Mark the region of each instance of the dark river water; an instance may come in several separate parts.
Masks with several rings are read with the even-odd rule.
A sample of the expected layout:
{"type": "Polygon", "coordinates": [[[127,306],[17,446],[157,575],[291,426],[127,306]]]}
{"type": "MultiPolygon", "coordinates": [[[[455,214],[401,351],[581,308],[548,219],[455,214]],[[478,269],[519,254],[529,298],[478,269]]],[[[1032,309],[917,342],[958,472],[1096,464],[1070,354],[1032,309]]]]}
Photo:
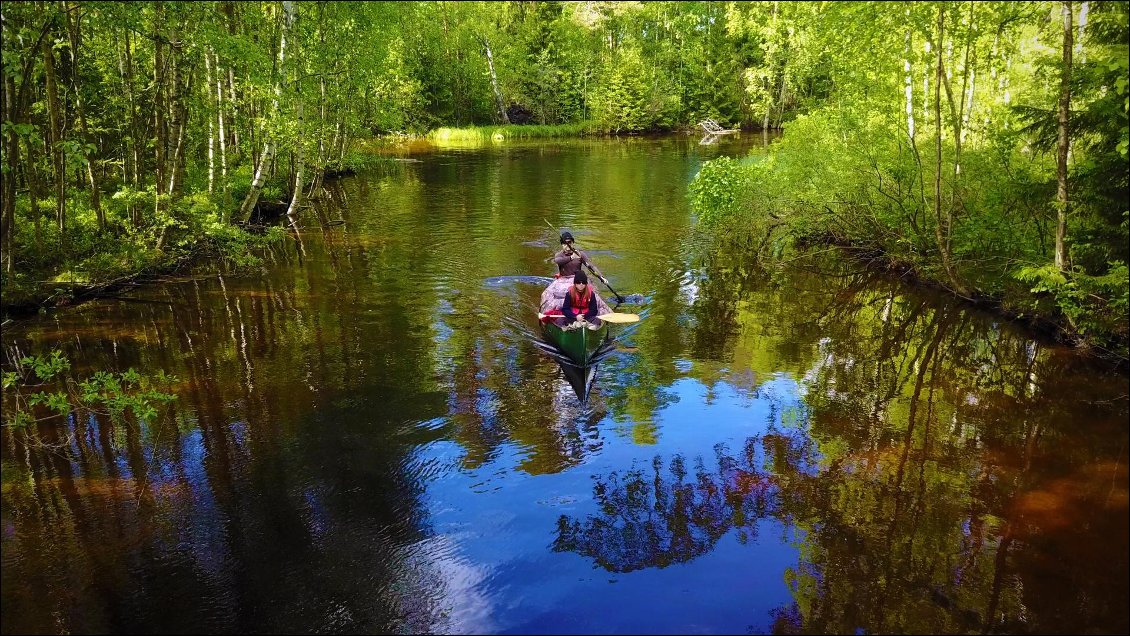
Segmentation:
{"type": "Polygon", "coordinates": [[[2,632],[7,633],[387,632],[500,633],[1126,633],[1128,626],[1128,380],[984,315],[816,252],[762,269],[735,247],[715,252],[696,239],[685,190],[703,159],[760,152],[760,138],[700,146],[697,138],[549,142],[413,152],[338,182],[300,219],[300,238],[267,252],[261,266],[234,274],[208,264],[180,279],[6,326],[5,358],[62,349],[79,380],[99,370],[173,374],[175,400],[146,422],[82,412],[2,434],[2,632]],[[597,366],[584,403],[558,363],[538,346],[534,314],[557,241],[551,226],[569,229],[643,321],[613,328],[615,350],[597,366]]]}

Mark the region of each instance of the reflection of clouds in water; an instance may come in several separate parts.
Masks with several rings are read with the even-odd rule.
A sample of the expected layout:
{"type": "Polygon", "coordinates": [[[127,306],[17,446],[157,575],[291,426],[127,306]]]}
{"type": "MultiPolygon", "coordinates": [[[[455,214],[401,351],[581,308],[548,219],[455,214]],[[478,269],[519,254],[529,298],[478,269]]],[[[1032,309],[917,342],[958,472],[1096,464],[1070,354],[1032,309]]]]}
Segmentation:
{"type": "MultiPolygon", "coordinates": [[[[806,397],[810,387],[816,384],[823,375],[824,369],[835,364],[835,356],[830,349],[831,338],[823,337],[818,341],[817,350],[820,355],[814,356],[812,365],[803,375],[797,386],[797,394],[802,398],[806,397]]],[[[834,398],[834,379],[829,379],[829,397],[834,398]]]]}
{"type": "Polygon", "coordinates": [[[694,304],[699,294],[699,286],[697,277],[695,272],[691,271],[685,273],[679,281],[680,293],[685,303],[689,306],[694,304]]]}
{"type": "Polygon", "coordinates": [[[495,613],[492,602],[480,588],[490,574],[483,566],[472,563],[458,554],[458,540],[448,535],[439,535],[423,540],[408,548],[409,552],[404,561],[408,572],[421,572],[419,579],[411,582],[408,589],[404,589],[399,599],[405,620],[404,629],[407,633],[481,634],[497,632],[499,628],[492,617],[495,613]]]}
{"type": "Polygon", "coordinates": [[[499,276],[489,277],[483,280],[484,286],[491,289],[506,288],[513,286],[516,287],[520,284],[540,285],[544,287],[554,280],[552,277],[544,276],[521,275],[519,276],[499,276]]]}

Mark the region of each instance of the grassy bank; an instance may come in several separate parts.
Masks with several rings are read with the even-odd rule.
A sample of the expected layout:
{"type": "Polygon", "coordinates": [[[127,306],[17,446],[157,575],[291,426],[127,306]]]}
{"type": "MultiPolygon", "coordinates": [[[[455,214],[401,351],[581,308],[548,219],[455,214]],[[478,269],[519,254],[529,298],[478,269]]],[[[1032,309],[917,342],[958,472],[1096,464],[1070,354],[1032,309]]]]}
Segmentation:
{"type": "Polygon", "coordinates": [[[588,121],[580,123],[555,125],[518,125],[474,126],[463,128],[443,127],[433,130],[426,135],[427,140],[440,145],[447,144],[486,144],[508,140],[562,138],[570,138],[601,133],[596,126],[588,121]]]}

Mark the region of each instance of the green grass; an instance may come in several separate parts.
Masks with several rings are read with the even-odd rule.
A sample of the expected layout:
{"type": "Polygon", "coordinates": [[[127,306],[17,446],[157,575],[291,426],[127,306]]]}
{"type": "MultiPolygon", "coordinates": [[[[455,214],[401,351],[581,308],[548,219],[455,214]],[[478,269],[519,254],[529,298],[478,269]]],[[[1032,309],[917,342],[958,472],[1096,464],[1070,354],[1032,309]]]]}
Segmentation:
{"type": "Polygon", "coordinates": [[[587,122],[569,124],[553,125],[504,125],[460,128],[442,127],[428,133],[427,138],[438,145],[482,144],[499,143],[507,140],[522,139],[557,138],[579,137],[597,132],[594,124],[587,122]]]}

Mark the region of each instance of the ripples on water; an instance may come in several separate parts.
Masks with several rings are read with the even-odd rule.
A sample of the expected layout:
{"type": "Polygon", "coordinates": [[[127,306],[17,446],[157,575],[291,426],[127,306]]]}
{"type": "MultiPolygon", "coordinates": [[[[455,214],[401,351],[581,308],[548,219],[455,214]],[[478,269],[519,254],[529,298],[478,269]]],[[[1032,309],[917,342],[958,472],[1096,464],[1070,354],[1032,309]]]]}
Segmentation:
{"type": "Polygon", "coordinates": [[[81,378],[98,369],[176,374],[178,400],[152,422],[114,422],[99,414],[76,413],[70,420],[3,432],[2,632],[747,632],[1125,633],[1127,625],[1127,382],[957,306],[826,260],[767,270],[734,253],[710,253],[693,241],[685,187],[706,153],[745,153],[749,145],[698,146],[694,139],[559,142],[426,154],[338,182],[302,218],[297,240],[269,251],[260,271],[218,276],[205,268],[197,278],[59,312],[3,331],[7,357],[62,348],[81,378]],[[585,386],[586,402],[543,344],[534,316],[540,291],[551,279],[557,236],[546,224],[569,229],[644,321],[622,328],[585,386]]]}

